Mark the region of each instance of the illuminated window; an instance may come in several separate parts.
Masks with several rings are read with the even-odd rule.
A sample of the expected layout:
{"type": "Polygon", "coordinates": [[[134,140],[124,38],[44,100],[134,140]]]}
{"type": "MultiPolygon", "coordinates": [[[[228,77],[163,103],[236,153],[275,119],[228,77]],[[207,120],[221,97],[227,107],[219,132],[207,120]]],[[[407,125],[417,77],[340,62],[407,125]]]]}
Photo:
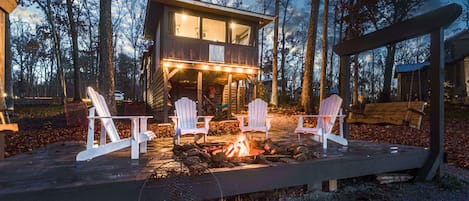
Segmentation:
{"type": "Polygon", "coordinates": [[[185,37],[194,38],[198,39],[199,37],[199,28],[200,22],[199,17],[193,16],[192,16],[185,14],[175,13],[175,35],[185,37]]]}
{"type": "Polygon", "coordinates": [[[231,30],[231,40],[232,44],[249,45],[250,45],[251,28],[250,26],[233,23],[232,22],[230,26],[231,30]]]}
{"type": "Polygon", "coordinates": [[[226,28],[226,23],[223,21],[208,19],[204,18],[202,24],[203,31],[201,32],[203,33],[202,37],[204,40],[208,40],[218,42],[225,42],[226,28]]]}

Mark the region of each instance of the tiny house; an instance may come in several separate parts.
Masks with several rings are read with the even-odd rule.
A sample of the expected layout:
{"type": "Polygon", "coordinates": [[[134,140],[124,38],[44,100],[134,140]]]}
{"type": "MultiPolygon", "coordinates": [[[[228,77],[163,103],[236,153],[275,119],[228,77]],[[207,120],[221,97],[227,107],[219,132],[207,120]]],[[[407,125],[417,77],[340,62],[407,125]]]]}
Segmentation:
{"type": "Polygon", "coordinates": [[[228,110],[228,114],[234,111],[238,112],[244,108],[244,102],[248,101],[256,96],[255,89],[259,72],[258,63],[258,30],[272,21],[274,17],[265,15],[194,0],[148,0],[147,11],[144,28],[144,37],[153,41],[153,44],[143,56],[141,81],[144,101],[149,105],[160,120],[167,121],[169,113],[173,112],[172,103],[182,97],[187,97],[197,102],[199,114],[208,114],[208,108],[220,108],[224,105],[228,110]]]}
{"type": "MultiPolygon", "coordinates": [[[[465,30],[445,40],[445,93],[449,99],[458,102],[469,104],[469,30],[465,30]]],[[[398,99],[403,101],[419,99],[426,101],[429,97],[430,83],[429,77],[430,77],[428,68],[430,63],[426,62],[424,63],[396,65],[396,76],[398,80],[398,99]]]]}

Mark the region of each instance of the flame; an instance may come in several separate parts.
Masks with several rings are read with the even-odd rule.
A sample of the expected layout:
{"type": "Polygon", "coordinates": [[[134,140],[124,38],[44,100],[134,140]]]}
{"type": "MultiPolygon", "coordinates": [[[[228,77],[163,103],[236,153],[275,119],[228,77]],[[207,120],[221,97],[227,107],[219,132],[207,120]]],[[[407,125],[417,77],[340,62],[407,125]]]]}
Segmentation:
{"type": "Polygon", "coordinates": [[[233,143],[229,145],[225,151],[226,156],[228,157],[232,157],[236,156],[238,157],[249,156],[250,154],[250,147],[249,142],[245,134],[240,134],[239,136],[238,134],[237,140],[233,143]]]}

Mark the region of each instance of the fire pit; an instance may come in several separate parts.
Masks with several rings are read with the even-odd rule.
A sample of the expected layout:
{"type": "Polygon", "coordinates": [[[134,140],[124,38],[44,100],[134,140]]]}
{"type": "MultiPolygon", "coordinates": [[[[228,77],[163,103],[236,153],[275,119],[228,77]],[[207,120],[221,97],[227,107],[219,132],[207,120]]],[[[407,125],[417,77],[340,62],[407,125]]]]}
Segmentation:
{"type": "Polygon", "coordinates": [[[283,145],[275,142],[269,139],[261,141],[251,140],[243,133],[237,135],[236,140],[227,144],[225,143],[186,144],[180,145],[174,145],[173,149],[174,157],[178,160],[182,161],[189,170],[190,173],[196,175],[205,173],[208,168],[229,168],[251,164],[266,164],[273,165],[276,163],[295,163],[298,161],[304,161],[315,157],[313,152],[305,146],[294,144],[283,145]]]}

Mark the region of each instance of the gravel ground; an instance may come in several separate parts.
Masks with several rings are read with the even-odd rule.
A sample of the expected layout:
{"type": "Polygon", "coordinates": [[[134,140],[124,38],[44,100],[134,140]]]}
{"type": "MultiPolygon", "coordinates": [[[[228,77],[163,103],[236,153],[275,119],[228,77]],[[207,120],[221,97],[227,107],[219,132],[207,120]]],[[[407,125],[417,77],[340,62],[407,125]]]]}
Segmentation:
{"type": "Polygon", "coordinates": [[[307,200],[336,201],[334,200],[345,201],[354,201],[358,200],[363,201],[379,201],[383,200],[390,201],[469,201],[469,170],[454,168],[455,167],[444,166],[445,174],[441,178],[431,182],[406,182],[386,184],[379,184],[373,176],[339,181],[339,189],[335,192],[324,192],[318,191],[307,193],[297,196],[287,196],[284,200],[294,201],[307,200]]]}

